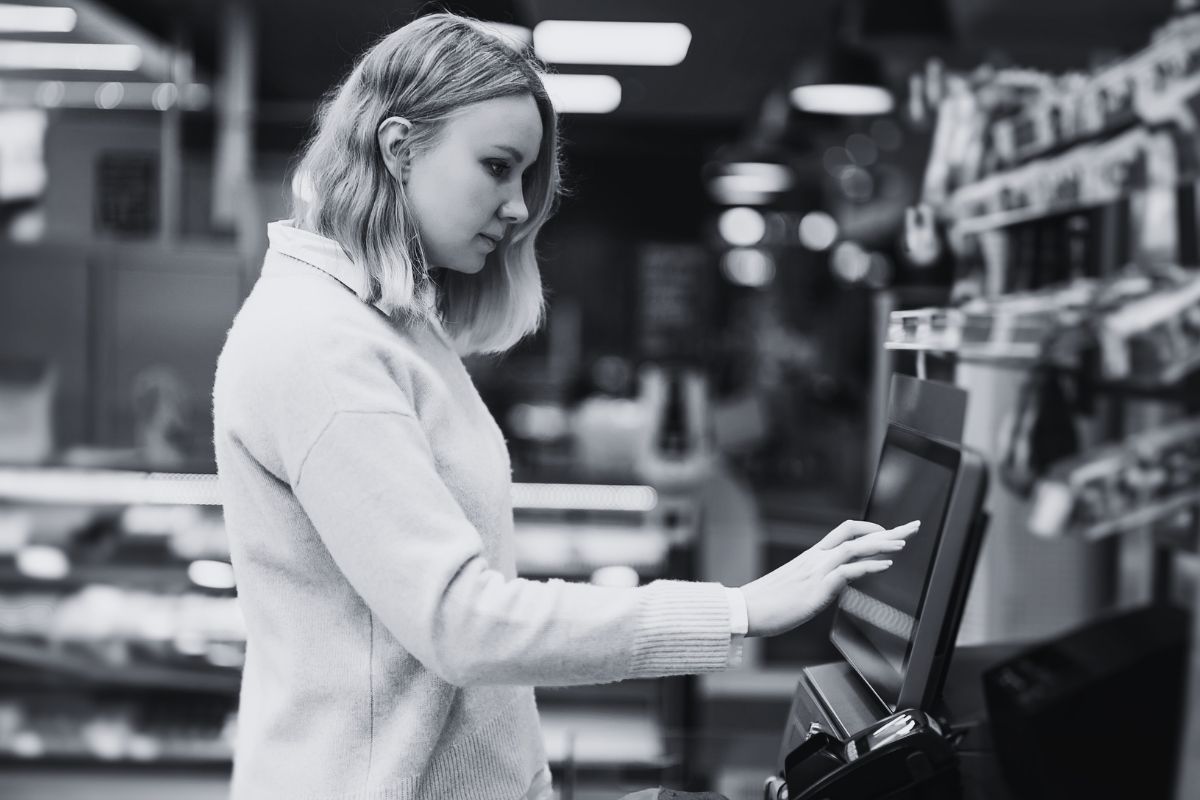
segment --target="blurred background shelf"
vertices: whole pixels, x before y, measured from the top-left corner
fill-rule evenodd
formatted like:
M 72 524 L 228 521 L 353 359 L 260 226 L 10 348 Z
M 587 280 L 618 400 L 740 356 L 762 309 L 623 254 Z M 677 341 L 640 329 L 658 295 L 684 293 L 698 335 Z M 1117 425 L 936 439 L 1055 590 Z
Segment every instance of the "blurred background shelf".
M 0 499 L 15 502 L 112 505 L 144 504 L 167 505 L 221 505 L 218 480 L 215 474 L 182 473 L 44 466 L 13 467 L 0 465 Z M 652 511 L 658 506 L 658 492 L 650 486 L 576 483 L 514 483 L 512 492 L 514 508 L 518 510 L 573 510 L 637 514 Z
M 116 665 L 84 654 L 75 649 L 55 648 L 44 645 L 0 639 L 0 664 L 43 672 L 48 679 L 76 681 L 96 688 L 122 688 L 142 690 L 162 690 L 235 695 L 240 687 L 241 679 L 240 671 L 226 668 L 192 669 L 137 663 Z

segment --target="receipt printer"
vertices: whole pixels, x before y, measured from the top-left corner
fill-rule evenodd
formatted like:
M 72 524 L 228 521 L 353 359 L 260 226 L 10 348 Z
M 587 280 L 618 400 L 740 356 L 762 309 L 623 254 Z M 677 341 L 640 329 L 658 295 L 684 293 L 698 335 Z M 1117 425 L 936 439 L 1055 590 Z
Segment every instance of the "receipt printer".
M 951 800 L 962 796 L 955 753 L 936 720 L 919 711 L 906 710 L 893 714 L 843 741 L 814 722 L 806 739 L 785 758 L 783 776 L 769 779 L 765 791 L 766 800 L 871 800 L 876 797 L 891 800 Z

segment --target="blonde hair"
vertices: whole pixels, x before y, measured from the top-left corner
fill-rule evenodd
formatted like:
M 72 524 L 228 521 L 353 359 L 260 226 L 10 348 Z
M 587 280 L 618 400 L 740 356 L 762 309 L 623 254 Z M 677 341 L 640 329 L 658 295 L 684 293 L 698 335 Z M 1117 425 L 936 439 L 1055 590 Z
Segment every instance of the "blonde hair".
M 345 81 L 326 96 L 317 115 L 316 131 L 302 152 L 292 195 L 292 217 L 300 227 L 337 241 L 368 276 L 368 300 L 395 318 L 411 320 L 437 315 L 461 353 L 503 352 L 540 327 L 544 314 L 544 299 L 535 250 L 537 234 L 556 208 L 561 188 L 556 115 L 540 77 L 541 65 L 484 23 L 454 14 L 438 13 L 419 18 L 388 35 L 362 55 Z M 403 186 L 387 171 L 377 143 L 377 128 L 387 117 L 402 116 L 413 123 L 412 152 L 432 147 L 448 119 L 471 103 L 524 94 L 533 95 L 544 132 L 539 153 L 524 177 L 528 219 L 511 230 L 478 274 L 468 275 L 447 268 L 434 285 Z

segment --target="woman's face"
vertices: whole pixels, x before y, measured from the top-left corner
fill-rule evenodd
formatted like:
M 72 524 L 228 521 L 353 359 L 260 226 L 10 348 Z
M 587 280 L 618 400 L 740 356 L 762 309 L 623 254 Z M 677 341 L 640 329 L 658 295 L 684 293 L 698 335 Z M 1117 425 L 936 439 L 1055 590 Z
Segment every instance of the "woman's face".
M 529 213 L 524 200 L 522 176 L 535 160 L 540 149 L 543 130 L 535 99 L 529 94 L 499 98 L 470 105 L 448 120 L 433 147 L 412 154 L 406 190 L 429 265 L 473 274 L 482 269 L 487 256 L 513 227 L 527 220 Z

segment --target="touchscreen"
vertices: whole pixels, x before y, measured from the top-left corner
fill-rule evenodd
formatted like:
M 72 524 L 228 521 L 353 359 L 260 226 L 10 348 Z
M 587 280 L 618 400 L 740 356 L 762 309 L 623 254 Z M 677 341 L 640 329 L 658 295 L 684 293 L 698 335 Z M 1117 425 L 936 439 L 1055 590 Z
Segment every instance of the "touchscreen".
M 921 520 L 921 529 L 909 538 L 905 549 L 893 557 L 893 566 L 885 572 L 864 577 L 845 589 L 839 597 L 839 625 L 852 624 L 872 646 L 882 660 L 898 678 L 904 674 L 915 629 L 940 538 L 944 519 L 957 468 L 959 455 L 955 449 L 943 446 L 893 425 L 889 428 L 864 518 L 889 528 L 914 520 Z M 872 665 L 868 672 L 876 672 L 879 665 Z

